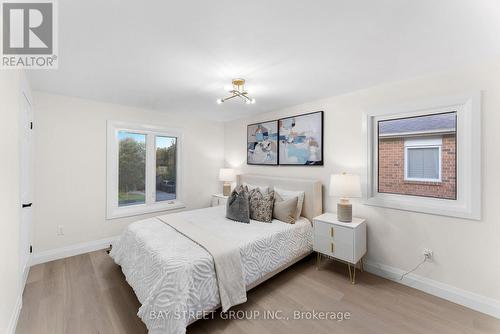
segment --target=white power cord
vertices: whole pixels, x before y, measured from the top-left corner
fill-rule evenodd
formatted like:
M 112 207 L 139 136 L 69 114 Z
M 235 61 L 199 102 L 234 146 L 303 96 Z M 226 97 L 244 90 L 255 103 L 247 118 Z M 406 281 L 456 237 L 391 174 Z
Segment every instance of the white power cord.
M 429 258 L 427 255 L 424 255 L 424 259 L 417 265 L 412 269 L 401 275 L 400 280 L 403 280 L 405 277 L 406 276 L 411 273 L 418 269 L 421 265 L 425 263 Z

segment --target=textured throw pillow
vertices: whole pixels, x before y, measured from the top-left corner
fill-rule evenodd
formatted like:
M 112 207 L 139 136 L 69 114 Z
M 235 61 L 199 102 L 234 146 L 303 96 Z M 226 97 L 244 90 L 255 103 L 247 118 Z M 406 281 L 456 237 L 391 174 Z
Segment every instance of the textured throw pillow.
M 250 209 L 250 218 L 258 221 L 267 222 L 271 222 L 272 220 L 274 200 L 274 191 L 262 193 L 259 188 L 254 188 L 250 193 L 249 207 Z
M 295 197 L 298 197 L 297 208 L 295 216 L 295 220 L 299 219 L 302 212 L 303 202 L 304 202 L 305 192 L 303 191 L 298 191 L 286 190 L 278 188 L 274 188 L 274 192 L 280 195 L 281 198 L 285 200 Z
M 273 218 L 277 219 L 286 223 L 294 224 L 296 220 L 295 216 L 296 214 L 298 198 L 297 196 L 285 200 L 277 193 L 275 193 L 274 205 L 273 212 Z
M 245 183 L 242 184 L 244 185 L 242 186 L 247 187 L 249 193 L 250 192 L 255 189 L 259 189 L 262 193 L 267 193 L 269 190 L 269 186 L 261 186 Z
M 240 185 L 236 187 L 228 198 L 226 206 L 226 218 L 236 221 L 244 223 L 250 223 L 249 206 L 249 197 L 246 188 Z

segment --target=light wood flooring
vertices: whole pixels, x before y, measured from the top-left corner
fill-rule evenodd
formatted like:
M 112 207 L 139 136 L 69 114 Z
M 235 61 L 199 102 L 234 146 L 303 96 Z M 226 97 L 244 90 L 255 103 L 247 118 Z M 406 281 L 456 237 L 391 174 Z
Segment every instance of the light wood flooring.
M 281 315 L 292 316 L 294 310 L 316 311 L 349 311 L 351 316 L 350 320 L 225 320 L 220 318 L 201 320 L 188 327 L 187 333 L 287 333 L 425 333 L 500 333 L 500 320 L 393 282 L 378 277 L 365 272 L 357 274 L 357 284 L 352 286 L 347 278 L 347 267 L 341 263 L 330 261 L 324 262 L 321 271 L 316 270 L 315 257 L 311 256 L 300 262 L 249 292 L 248 302 L 233 309 L 247 311 L 258 310 L 263 314 L 265 310 L 282 311 Z M 146 328 L 136 314 L 140 304 L 126 281 L 120 269 L 104 251 L 98 251 L 31 267 L 23 298 L 23 306 L 17 328 L 17 333 L 72 333 L 146 333 Z

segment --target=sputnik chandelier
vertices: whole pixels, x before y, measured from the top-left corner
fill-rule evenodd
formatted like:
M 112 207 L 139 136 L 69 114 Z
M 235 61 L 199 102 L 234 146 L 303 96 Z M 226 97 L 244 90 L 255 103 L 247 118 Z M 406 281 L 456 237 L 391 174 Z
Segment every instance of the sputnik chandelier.
M 248 96 L 248 92 L 246 91 L 244 87 L 245 83 L 244 79 L 239 78 L 237 79 L 233 79 L 232 82 L 232 87 L 228 90 L 232 95 L 228 97 L 220 99 L 217 99 L 217 103 L 220 104 L 229 100 L 233 98 L 238 97 L 243 100 L 246 104 L 253 104 L 255 103 L 255 99 Z

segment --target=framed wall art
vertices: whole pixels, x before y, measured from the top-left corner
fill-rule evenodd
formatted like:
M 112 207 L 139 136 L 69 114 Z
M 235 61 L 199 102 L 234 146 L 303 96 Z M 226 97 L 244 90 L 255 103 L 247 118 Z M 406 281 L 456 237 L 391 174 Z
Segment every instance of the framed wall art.
M 298 166 L 309 165 L 323 165 L 323 111 L 319 111 L 280 119 L 278 122 L 279 144 L 278 142 L 279 161 L 279 165 L 294 165 Z
M 278 121 L 269 121 L 247 125 L 247 164 L 252 165 L 278 165 L 278 146 L 277 142 L 278 138 Z

